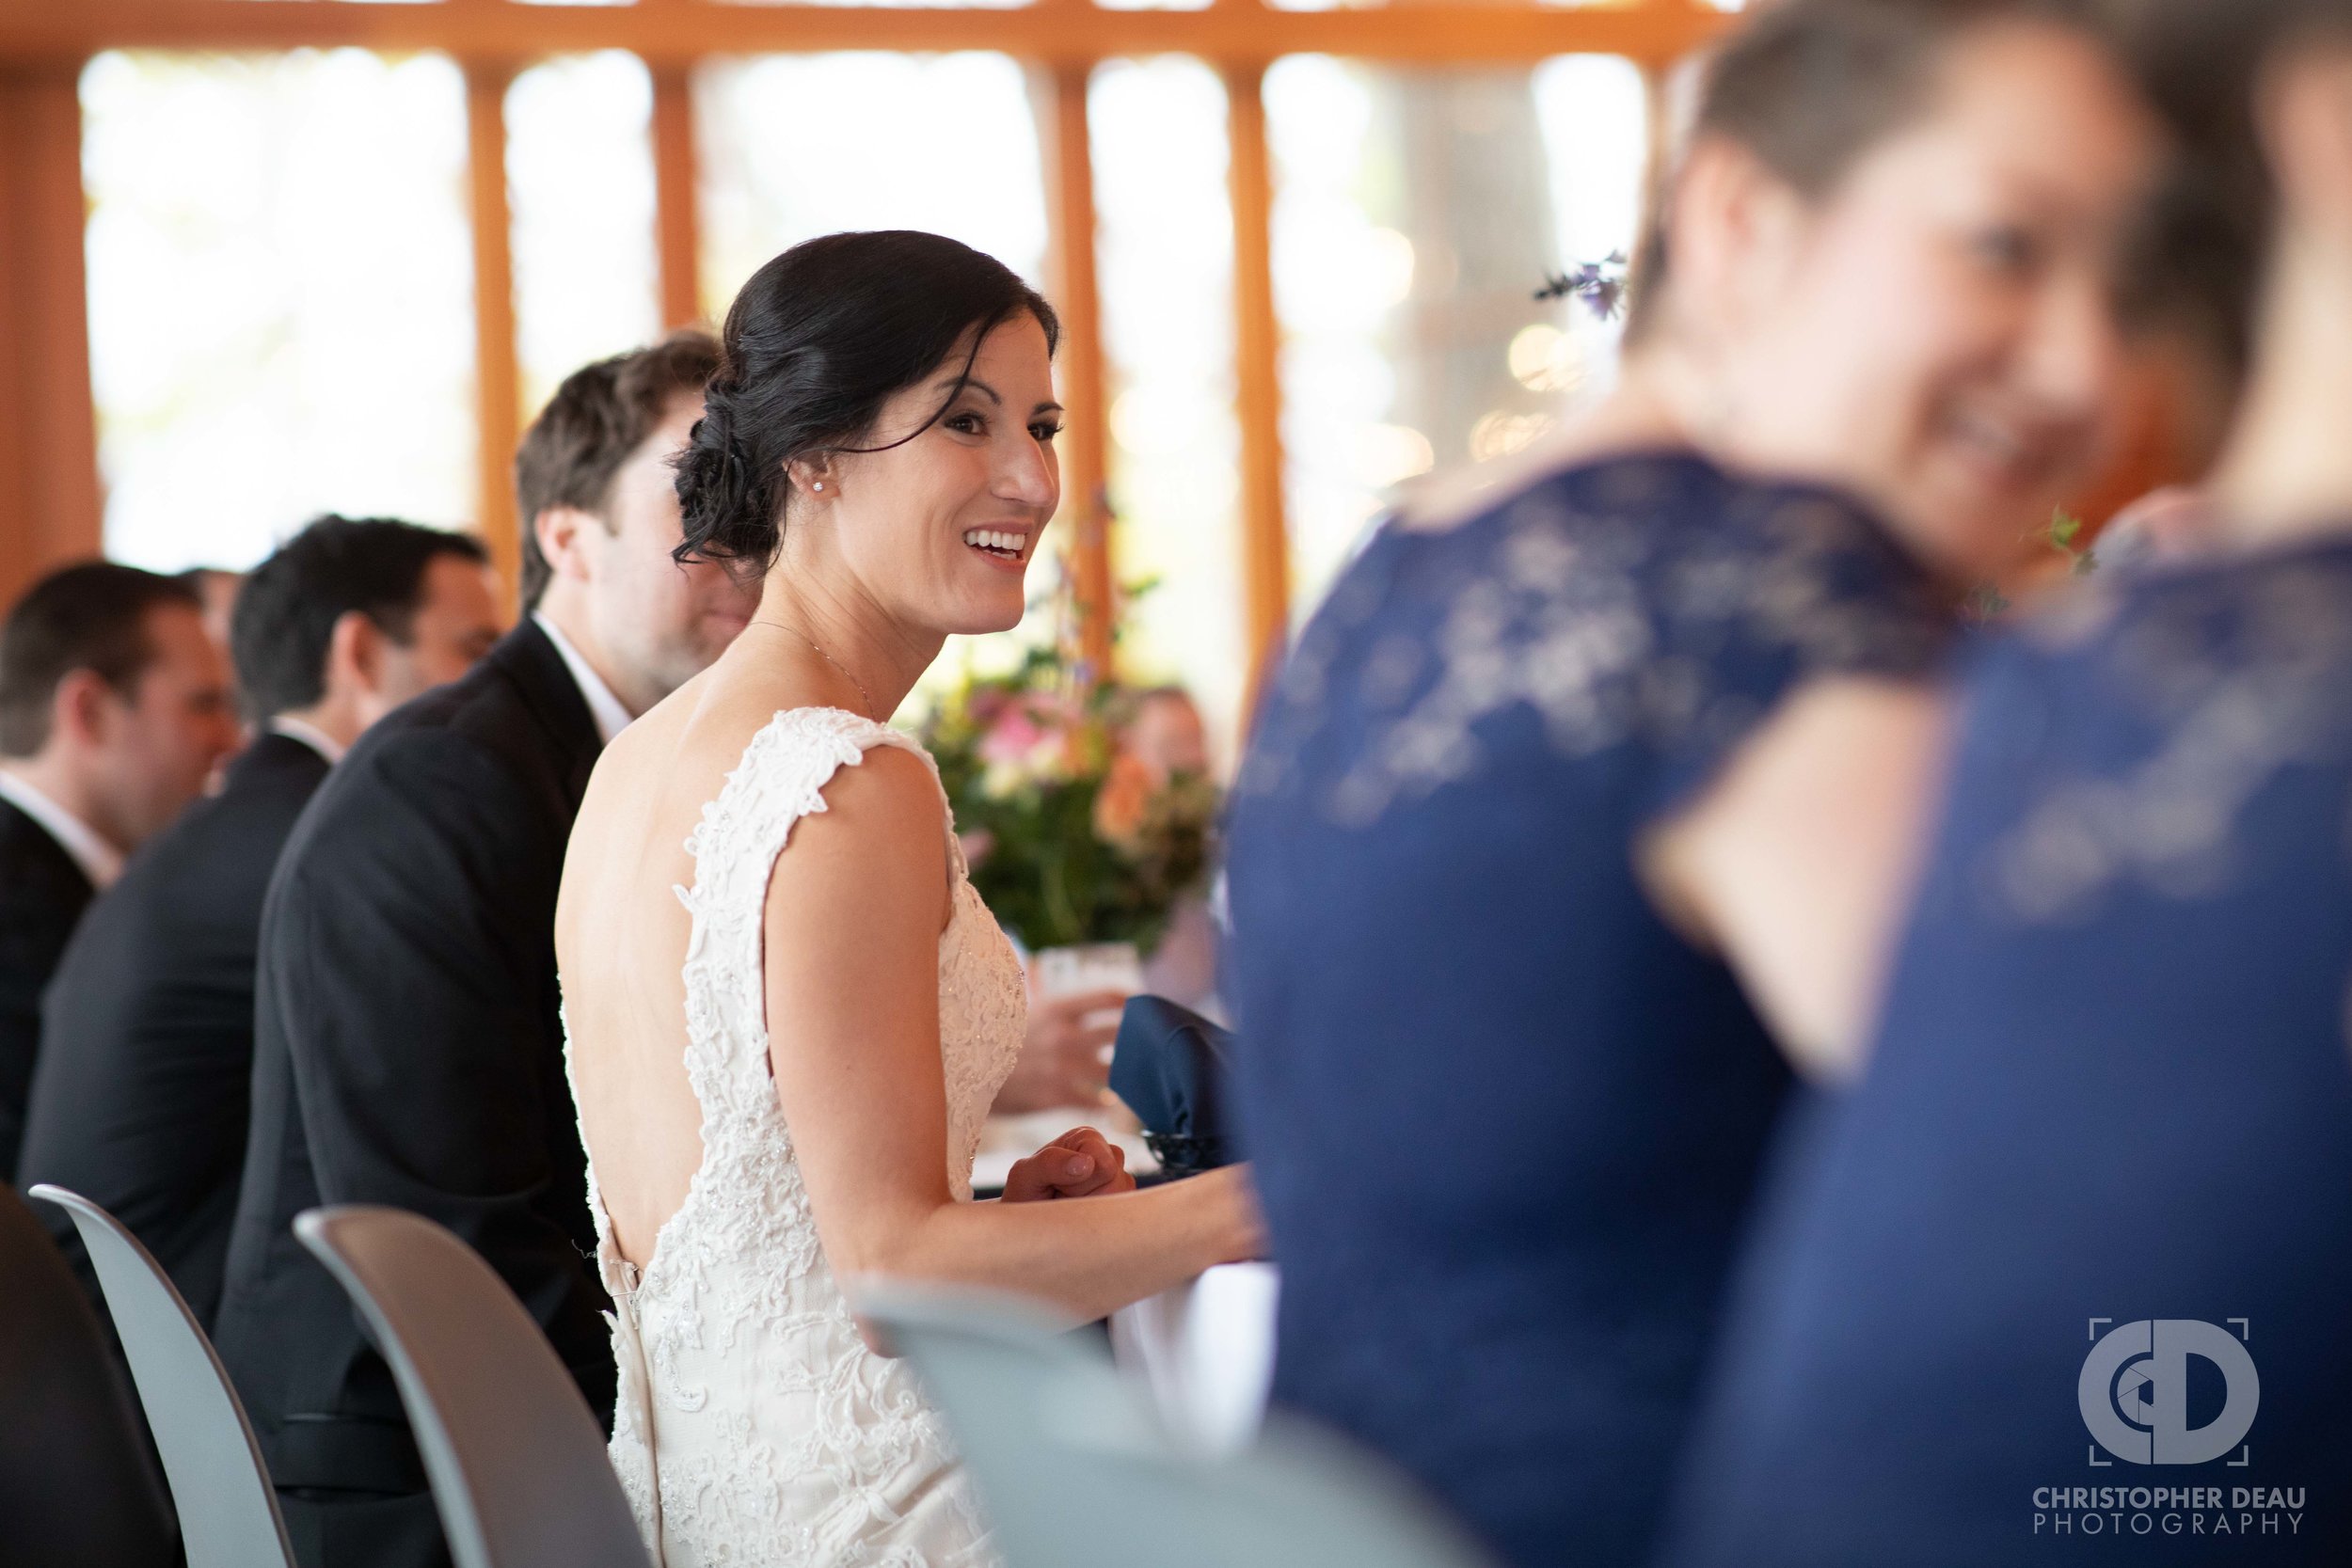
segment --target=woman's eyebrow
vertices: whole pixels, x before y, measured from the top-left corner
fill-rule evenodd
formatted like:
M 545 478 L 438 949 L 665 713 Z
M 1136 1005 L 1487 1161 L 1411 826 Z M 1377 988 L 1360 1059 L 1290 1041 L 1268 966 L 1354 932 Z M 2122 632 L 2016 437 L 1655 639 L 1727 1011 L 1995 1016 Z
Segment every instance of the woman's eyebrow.
M 968 388 L 985 394 L 994 403 L 1001 406 L 1004 401 L 1000 394 L 985 382 L 968 373 L 946 378 L 943 385 L 943 389 L 951 393 Z

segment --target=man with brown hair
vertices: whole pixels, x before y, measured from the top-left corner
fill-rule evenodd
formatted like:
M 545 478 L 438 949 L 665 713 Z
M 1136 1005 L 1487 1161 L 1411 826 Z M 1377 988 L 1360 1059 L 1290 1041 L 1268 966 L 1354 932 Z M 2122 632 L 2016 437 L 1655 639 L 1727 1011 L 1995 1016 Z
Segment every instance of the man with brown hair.
M 259 931 L 269 876 L 306 804 L 367 726 L 434 687 L 462 677 L 503 630 L 500 588 L 484 547 L 472 538 L 389 519 L 318 517 L 255 568 L 234 602 L 230 640 L 241 704 L 257 732 L 215 792 L 153 838 L 82 922 L 61 958 L 42 1008 L 44 1050 L 29 1093 L 16 1183 L 55 1182 L 101 1204 L 135 1233 L 206 1326 L 215 1319 L 246 1142 Z M 70 1216 L 52 1208 L 39 1215 L 95 1298 L 98 1284 Z
M 203 628 L 201 598 L 177 580 L 115 563 L 88 562 L 57 570 L 26 592 L 0 628 L 0 1179 L 12 1178 L 24 1128 L 26 1098 L 41 1045 L 41 996 L 85 909 L 120 872 L 125 856 L 168 824 L 198 796 L 214 767 L 239 740 L 225 655 Z
M 682 530 L 668 467 L 697 416 L 717 347 L 693 332 L 575 372 L 525 436 L 516 465 L 530 614 L 468 677 L 412 703 L 371 728 L 316 795 L 280 858 L 262 914 L 251 1127 L 215 1338 L 257 1424 L 298 1557 L 308 1568 L 446 1564 L 449 1554 L 389 1370 L 359 1330 L 342 1292 L 289 1233 L 294 1215 L 319 1203 L 375 1203 L 415 1211 L 446 1226 L 485 1255 L 538 1321 L 595 1409 L 609 1421 L 614 1386 L 585 1197 L 585 1163 L 565 1080 L 551 923 L 566 841 L 597 753 L 614 733 L 715 657 L 748 619 L 756 595 L 714 566 L 673 561 Z

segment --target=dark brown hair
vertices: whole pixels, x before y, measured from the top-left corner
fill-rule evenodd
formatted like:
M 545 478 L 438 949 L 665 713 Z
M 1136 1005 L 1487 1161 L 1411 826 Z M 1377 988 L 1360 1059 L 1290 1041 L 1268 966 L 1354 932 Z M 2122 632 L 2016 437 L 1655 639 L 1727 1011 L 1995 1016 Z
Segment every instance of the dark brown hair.
M 1915 122 L 1932 107 L 1941 70 L 1955 46 L 1980 28 L 2001 23 L 2038 22 L 2074 28 L 2106 42 L 2113 37 L 2103 0 L 1783 0 L 1746 20 L 1707 62 L 1700 100 L 1689 132 L 1692 140 L 1718 135 L 1745 149 L 1804 197 L 1823 197 L 1875 146 Z M 1655 201 L 1633 266 L 1627 331 L 1630 342 L 1654 326 L 1670 268 L 1663 198 Z
M 2265 71 L 2296 46 L 2323 37 L 2352 41 L 2352 0 L 2147 0 L 2133 17 L 2129 34 L 2132 56 L 2153 103 L 2179 147 L 2141 237 L 2133 275 L 2146 310 L 2184 332 L 2235 380 L 2250 360 L 2255 320 L 2276 235 L 2276 190 L 2256 122 L 2256 102 Z
M 72 671 L 88 670 L 127 697 L 157 655 L 147 623 L 151 612 L 160 607 L 181 607 L 201 615 L 204 604 L 197 590 L 181 579 L 110 562 L 95 562 L 65 567 L 42 578 L 19 600 L 0 628 L 0 756 L 25 758 L 38 754 L 50 739 L 54 698 L 58 686 Z
M 410 646 L 433 562 L 445 556 L 479 565 L 488 564 L 487 551 L 471 537 L 387 518 L 349 518 L 329 514 L 311 522 L 250 572 L 239 594 L 231 619 L 230 646 L 242 701 L 249 717 L 259 721 L 312 705 L 324 697 L 327 658 L 336 625 L 345 613 L 361 612 L 398 645 Z
M 614 475 L 683 398 L 699 398 L 720 362 L 718 343 L 707 332 L 687 328 L 645 348 L 593 363 L 568 376 L 523 436 L 514 465 L 521 539 L 521 601 L 526 609 L 537 606 L 551 571 L 536 542 L 535 518 L 548 509 L 570 506 L 606 519 Z
M 803 243 L 769 261 L 741 288 L 723 330 L 723 359 L 690 447 L 678 461 L 676 484 L 686 525 L 679 559 L 708 558 L 748 574 L 761 572 L 772 562 L 783 537 L 786 465 L 820 452 L 859 451 L 891 396 L 922 381 L 961 354 L 966 375 L 987 334 L 1002 323 L 1026 313 L 1043 327 L 1050 353 L 1058 342 L 1059 325 L 1052 307 L 1005 264 L 955 240 L 917 230 L 839 233 Z M 922 427 L 891 445 L 911 441 L 946 415 L 953 392 Z

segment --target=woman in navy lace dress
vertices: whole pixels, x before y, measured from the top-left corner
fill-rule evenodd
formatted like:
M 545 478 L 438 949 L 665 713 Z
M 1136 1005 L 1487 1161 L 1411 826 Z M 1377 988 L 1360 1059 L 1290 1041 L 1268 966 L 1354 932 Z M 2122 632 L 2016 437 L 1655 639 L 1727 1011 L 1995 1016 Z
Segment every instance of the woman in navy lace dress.
M 1878 806 L 1912 795 L 1918 732 L 1961 584 L 1986 576 L 2083 472 L 2113 401 L 2117 337 L 2107 309 L 2111 245 L 2157 154 L 2157 133 L 2095 38 L 2047 19 L 2049 7 L 1979 0 L 1790 0 L 1753 20 L 1719 60 L 1636 311 L 1624 386 L 1537 465 L 1461 508 L 1391 527 L 1343 577 L 1289 659 L 1239 780 L 1231 868 L 1242 1113 L 1283 1279 L 1277 1397 L 1399 1461 L 1515 1563 L 1633 1564 L 1649 1546 L 1766 1139 L 1792 1080 L 1752 994 L 1802 1054 L 1831 1057 L 1857 1030 L 1817 930 L 1884 927 L 1892 896 L 1854 897 L 1832 870 L 1899 861 L 1910 823 Z M 1738 474 L 1800 474 L 1869 497 L 1886 523 L 1829 489 Z
M 1775 1200 L 1703 1439 L 1687 1467 L 1675 1562 L 1693 1568 L 2352 1560 L 2352 0 L 2197 0 L 2191 86 L 2234 87 L 2239 134 L 2201 150 L 2226 175 L 2233 138 L 2251 162 L 2250 62 L 2270 57 L 2263 126 L 2280 175 L 2272 262 L 2247 410 L 2212 489 L 2233 550 L 2113 580 L 2089 602 L 1987 649 L 1969 673 L 1955 781 L 1867 1074 Z M 2215 232 L 2262 236 L 2269 224 L 2243 207 Z

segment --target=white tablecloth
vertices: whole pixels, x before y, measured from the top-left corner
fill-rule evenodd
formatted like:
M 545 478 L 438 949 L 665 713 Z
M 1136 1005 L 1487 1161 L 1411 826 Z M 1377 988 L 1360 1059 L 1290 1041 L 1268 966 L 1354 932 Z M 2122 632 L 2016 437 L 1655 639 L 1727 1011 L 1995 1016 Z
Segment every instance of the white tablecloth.
M 1143 1381 L 1171 1431 L 1187 1435 L 1211 1453 L 1232 1453 L 1254 1440 L 1263 1421 L 1273 1372 L 1279 1274 L 1272 1263 L 1255 1262 L 1218 1266 L 1184 1285 L 1120 1310 L 1110 1321 L 1113 1355 L 1120 1366 Z

